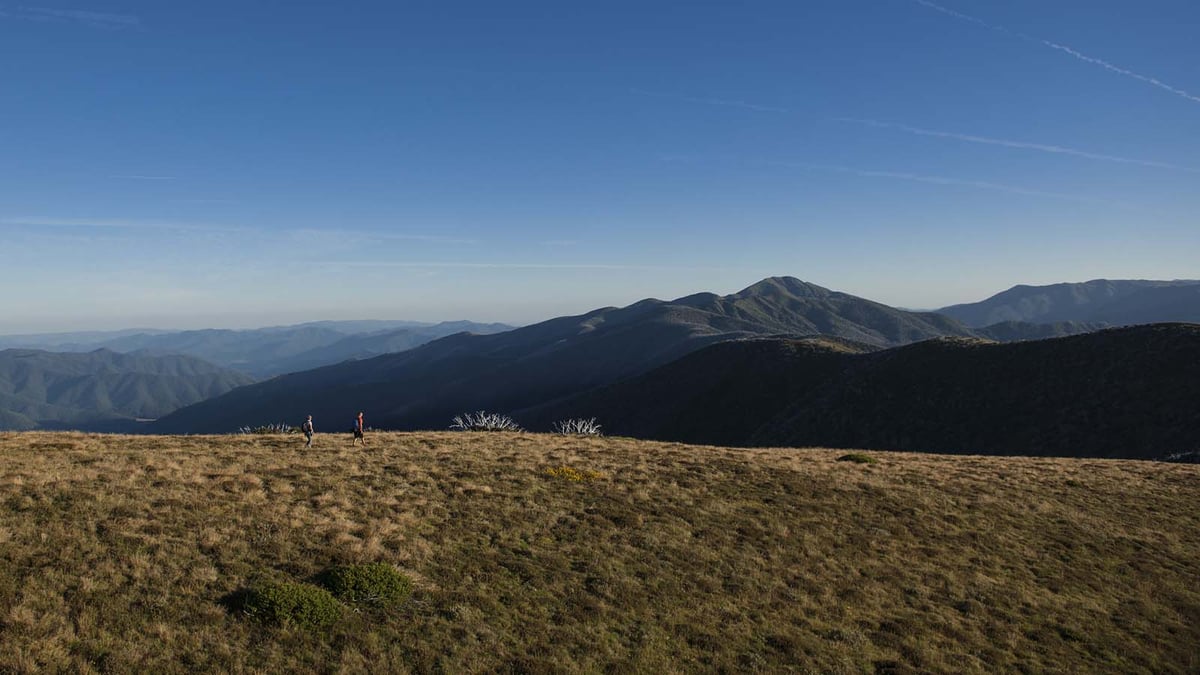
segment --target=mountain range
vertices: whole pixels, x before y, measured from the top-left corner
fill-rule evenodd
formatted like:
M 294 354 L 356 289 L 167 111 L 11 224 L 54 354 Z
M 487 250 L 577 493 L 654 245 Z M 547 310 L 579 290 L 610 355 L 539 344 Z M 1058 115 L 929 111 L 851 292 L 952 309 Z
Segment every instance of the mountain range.
M 1138 317 L 1188 317 L 1200 282 L 1099 281 L 1043 287 L 1018 286 L 979 303 L 946 308 L 964 320 L 943 313 L 906 311 L 788 277 L 771 277 L 731 295 L 699 293 L 668 301 L 649 299 L 624 307 L 608 307 L 510 330 L 499 324 L 395 324 L 322 322 L 249 331 L 135 332 L 117 336 L 89 336 L 144 356 L 164 350 L 188 351 L 262 375 L 285 373 L 176 410 L 138 429 L 164 433 L 227 433 L 245 425 L 298 421 L 314 413 L 319 429 L 343 430 L 357 410 L 366 411 L 369 426 L 393 429 L 445 428 L 456 414 L 477 410 L 509 413 L 536 430 L 566 416 L 599 417 L 610 433 L 731 445 L 825 444 L 919 450 L 1072 454 L 1061 443 L 1101 456 L 1142 456 L 1151 450 L 1119 450 L 1085 435 L 1046 431 L 1071 427 L 1069 398 L 1049 396 L 1037 388 L 1052 380 L 1088 404 L 1083 414 L 1123 420 L 1120 430 L 1166 423 L 1135 405 L 1141 417 L 1122 417 L 1115 402 L 1142 386 L 1141 399 L 1166 412 L 1178 408 L 1158 394 L 1185 395 L 1191 391 L 1162 365 L 1191 354 L 1181 346 L 1126 358 L 1124 371 L 1102 363 L 1159 333 L 1119 333 L 1100 329 Z M 1011 413 L 1036 431 L 1022 437 L 1004 421 Z M 973 420 L 990 414 L 999 432 L 989 438 Z M 1095 357 L 1075 370 L 1064 371 L 1076 353 Z M 1021 406 L 1029 400 L 1044 403 L 1039 415 Z M 910 405 L 907 392 L 937 409 Z M 1143 437 L 1156 442 L 1173 440 L 1156 432 Z M 1099 400 L 1091 385 L 1116 398 Z M 1155 377 L 1170 385 L 1150 392 Z M 1189 336 L 1186 325 L 1164 329 Z M 1106 430 L 1103 424 L 1088 422 L 1084 428 Z M 1089 381 L 1085 373 L 1108 373 Z M 944 419 L 937 410 L 960 415 Z
M 953 453 L 1110 457 L 1149 459 L 1200 448 L 1200 325 L 1158 324 L 1106 330 L 1072 337 L 1001 344 L 970 338 L 940 338 L 885 350 L 842 340 L 773 338 L 729 341 L 707 347 L 642 375 L 563 400 L 513 413 L 517 420 L 534 429 L 548 429 L 554 420 L 595 416 L 608 433 L 650 439 L 721 445 L 866 448 Z
M 150 427 L 161 432 L 223 432 L 246 424 L 285 420 L 310 412 L 339 426 L 358 409 L 371 411 L 373 425 L 391 429 L 444 428 L 457 413 L 479 409 L 510 411 L 537 406 L 644 373 L 713 343 L 740 338 L 775 335 L 835 337 L 871 348 L 891 347 L 943 336 L 992 338 L 987 329 L 974 329 L 938 313 L 905 311 L 788 277 L 771 277 L 729 296 L 701 293 L 667 301 L 648 299 L 623 308 L 610 307 L 491 335 L 458 335 L 438 340 L 408 351 L 286 375 L 174 413 Z M 1006 340 L 1045 336 L 1045 326 L 1015 322 L 1003 324 Z M 1054 327 L 1050 332 L 1074 332 L 1079 326 Z
M 0 337 L 0 346 L 46 349 L 62 352 L 81 352 L 101 348 L 123 353 L 141 352 L 160 354 L 178 354 L 192 356 L 260 378 L 403 350 L 459 332 L 492 333 L 512 329 L 506 324 L 457 321 L 429 324 L 407 321 L 324 321 L 295 325 L 246 330 L 212 329 L 181 331 L 130 331 L 52 334 Z
M 714 342 L 757 335 L 790 334 L 821 334 L 842 336 L 876 346 L 900 344 L 943 335 L 973 335 L 972 330 L 939 314 L 907 312 L 791 278 L 769 278 L 732 295 L 696 294 L 670 301 L 648 299 L 623 308 L 602 308 L 583 315 L 559 318 L 494 335 L 455 335 L 403 352 L 278 377 L 183 410 L 156 422 L 151 428 L 163 432 L 224 432 L 245 424 L 290 419 L 307 413 L 341 422 L 356 410 L 372 410 L 373 424 L 390 429 L 444 428 L 456 413 L 483 408 L 513 410 L 568 396 L 655 368 Z
M 984 327 L 1003 322 L 1034 322 L 1038 323 L 1077 322 L 1117 326 L 1172 321 L 1200 322 L 1200 280 L 1155 281 L 1151 280 L 1116 280 L 1098 279 L 1080 283 L 1063 283 L 1044 286 L 1019 285 L 979 302 L 949 306 L 936 311 L 973 327 Z
M 103 430 L 133 430 L 136 419 L 153 419 L 179 408 L 223 394 L 235 388 L 254 382 L 251 377 L 192 357 L 179 355 L 157 356 L 142 354 L 123 354 L 104 349 L 83 353 L 55 353 L 37 350 L 0 349 L 0 430 L 75 428 Z

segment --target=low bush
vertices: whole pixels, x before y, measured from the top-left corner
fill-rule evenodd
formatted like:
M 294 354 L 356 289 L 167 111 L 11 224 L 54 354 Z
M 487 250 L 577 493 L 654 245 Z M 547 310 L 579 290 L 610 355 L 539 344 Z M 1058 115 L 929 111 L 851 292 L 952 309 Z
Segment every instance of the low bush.
M 470 431 L 522 431 L 521 427 L 508 416 L 495 413 L 489 413 L 482 411 L 472 413 L 465 413 L 454 417 L 450 428 L 455 430 Z
M 838 457 L 837 461 L 851 462 L 861 464 L 874 464 L 878 463 L 878 460 L 868 455 L 861 453 L 851 453 Z
M 263 583 L 248 590 L 242 601 L 242 611 L 252 618 L 271 624 L 307 628 L 315 628 L 331 625 L 340 617 L 342 610 L 341 606 L 331 593 L 323 588 L 309 584 L 284 582 Z
M 596 421 L 595 417 L 589 419 L 575 418 L 558 421 L 553 426 L 554 434 L 567 435 L 601 436 L 601 426 Z
M 408 577 L 389 564 L 379 562 L 366 564 L 337 566 L 324 573 L 321 580 L 324 586 L 343 601 L 354 603 L 363 603 L 381 606 L 398 604 L 408 598 L 412 591 L 412 582 Z

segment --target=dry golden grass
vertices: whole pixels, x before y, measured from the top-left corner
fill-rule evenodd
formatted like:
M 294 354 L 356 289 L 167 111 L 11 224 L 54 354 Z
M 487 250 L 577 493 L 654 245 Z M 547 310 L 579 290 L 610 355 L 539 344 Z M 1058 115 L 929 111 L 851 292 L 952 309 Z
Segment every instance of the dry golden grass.
M 29 433 L 0 435 L 0 672 L 287 672 L 573 672 L 765 671 L 770 672 L 1200 672 L 1200 467 L 1136 462 L 873 454 L 875 465 L 836 461 L 845 451 L 716 449 L 615 439 L 508 434 L 430 433 L 370 435 L 368 449 L 350 448 L 348 437 L 319 436 L 311 452 L 295 436 L 143 437 Z M 243 619 L 222 600 L 258 580 L 306 581 L 336 563 L 393 563 L 415 579 L 414 597 L 397 609 L 353 612 L 332 630 L 279 630 Z

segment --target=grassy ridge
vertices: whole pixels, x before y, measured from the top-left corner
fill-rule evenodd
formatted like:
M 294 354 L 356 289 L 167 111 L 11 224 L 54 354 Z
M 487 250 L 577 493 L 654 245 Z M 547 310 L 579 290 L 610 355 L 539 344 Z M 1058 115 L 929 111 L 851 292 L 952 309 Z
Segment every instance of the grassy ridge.
M 838 462 L 844 452 L 816 450 L 730 450 L 616 439 L 576 439 L 523 434 L 414 433 L 372 436 L 367 450 L 351 449 L 346 438 L 320 435 L 312 452 L 291 436 L 133 437 L 0 433 L 0 671 L 283 671 L 287 670 L 558 671 L 782 670 L 936 672 L 1049 671 L 1196 672 L 1200 664 L 1193 645 L 1200 644 L 1200 466 L 1139 462 L 931 456 L 869 452 L 877 463 Z M 395 564 L 416 581 L 412 599 L 395 609 L 351 612 L 330 630 L 278 630 L 245 620 L 221 601 L 259 580 L 306 581 L 336 564 L 378 561 Z

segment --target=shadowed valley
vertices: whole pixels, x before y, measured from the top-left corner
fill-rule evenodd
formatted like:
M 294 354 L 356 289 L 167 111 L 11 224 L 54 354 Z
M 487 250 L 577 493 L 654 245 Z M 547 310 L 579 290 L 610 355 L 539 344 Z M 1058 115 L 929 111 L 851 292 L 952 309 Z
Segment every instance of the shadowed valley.
M 519 412 L 516 417 L 532 428 L 546 428 L 556 419 L 595 415 L 610 433 L 645 438 L 722 445 L 855 447 L 948 453 L 1153 458 L 1200 449 L 1200 326 L 1192 324 L 1154 324 L 1056 339 L 1003 344 L 960 338 L 937 339 L 886 350 L 823 338 L 796 340 L 783 338 L 731 341 L 712 346 L 651 372 L 574 398 Z

